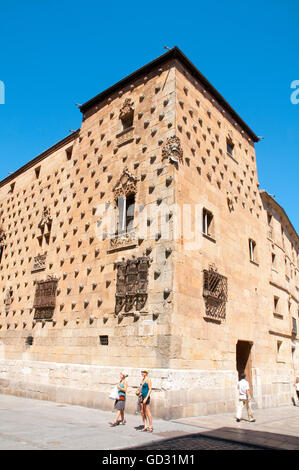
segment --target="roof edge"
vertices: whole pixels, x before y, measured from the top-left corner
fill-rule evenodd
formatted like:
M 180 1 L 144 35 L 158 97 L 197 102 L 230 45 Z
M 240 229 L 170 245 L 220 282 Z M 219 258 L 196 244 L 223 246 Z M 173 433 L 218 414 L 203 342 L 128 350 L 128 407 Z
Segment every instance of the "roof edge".
M 239 115 L 216 89 L 176 45 L 174 47 L 162 55 L 132 73 L 86 102 L 78 108 L 83 114 L 98 103 L 125 86 L 133 80 L 138 78 L 145 73 L 147 73 L 154 68 L 159 66 L 171 59 L 178 59 L 189 71 L 195 77 L 204 85 L 207 90 L 218 102 L 233 118 L 255 143 L 260 140 L 248 125 L 243 120 Z
M 2 187 L 6 184 L 11 181 L 24 172 L 34 166 L 41 161 L 46 158 L 51 154 L 68 143 L 72 141 L 79 135 L 80 129 L 78 129 L 68 136 L 59 141 L 55 144 L 21 167 L 7 177 L 0 181 L 0 187 Z
M 291 229 L 294 233 L 296 240 L 296 241 L 299 245 L 299 236 L 297 232 L 289 218 L 286 212 L 280 204 L 265 190 L 260 190 L 259 193 L 260 191 L 261 198 L 267 200 L 277 208 L 282 214 L 290 225 Z

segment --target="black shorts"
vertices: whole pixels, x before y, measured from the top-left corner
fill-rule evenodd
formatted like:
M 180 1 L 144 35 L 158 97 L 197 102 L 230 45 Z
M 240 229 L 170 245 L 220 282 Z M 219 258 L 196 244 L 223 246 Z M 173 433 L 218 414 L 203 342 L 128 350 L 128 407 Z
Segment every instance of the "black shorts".
M 147 401 L 142 404 L 146 405 L 149 405 L 150 403 L 150 397 L 147 398 L 149 399 L 145 400 Z M 145 396 L 143 399 L 144 401 Z

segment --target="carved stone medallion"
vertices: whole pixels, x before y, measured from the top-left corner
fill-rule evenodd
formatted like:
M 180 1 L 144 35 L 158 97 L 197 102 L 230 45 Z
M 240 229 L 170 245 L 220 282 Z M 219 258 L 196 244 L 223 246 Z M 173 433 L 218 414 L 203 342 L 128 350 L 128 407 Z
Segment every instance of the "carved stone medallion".
M 173 157 L 175 159 L 181 162 L 183 161 L 183 150 L 181 146 L 180 140 L 177 136 L 173 136 L 168 138 L 166 143 L 164 147 L 162 149 L 162 159 Z
M 120 110 L 119 118 L 122 120 L 126 119 L 126 118 L 134 112 L 133 102 L 132 102 L 131 98 L 126 98 Z
M 40 222 L 38 226 L 41 230 L 42 229 L 46 226 L 44 225 L 49 225 L 53 222 L 52 221 L 50 210 L 49 208 L 45 206 L 43 210 L 42 217 Z

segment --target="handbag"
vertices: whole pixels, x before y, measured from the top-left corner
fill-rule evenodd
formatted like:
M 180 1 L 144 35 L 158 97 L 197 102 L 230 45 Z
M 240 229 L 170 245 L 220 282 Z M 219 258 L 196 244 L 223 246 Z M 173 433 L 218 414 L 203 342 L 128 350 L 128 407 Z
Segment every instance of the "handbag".
M 138 397 L 138 403 L 141 404 L 143 403 L 143 398 L 142 394 L 139 394 Z
M 118 388 L 116 385 L 112 390 L 109 396 L 110 399 L 114 400 L 118 400 L 119 398 Z

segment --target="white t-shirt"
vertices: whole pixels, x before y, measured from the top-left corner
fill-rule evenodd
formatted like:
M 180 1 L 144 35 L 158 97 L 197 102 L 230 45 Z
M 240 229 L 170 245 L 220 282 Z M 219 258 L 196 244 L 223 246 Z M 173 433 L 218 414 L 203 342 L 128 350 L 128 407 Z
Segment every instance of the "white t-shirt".
M 248 381 L 244 379 L 241 379 L 238 383 L 239 394 L 239 398 L 242 399 L 247 399 L 247 396 L 246 391 L 250 389 Z

